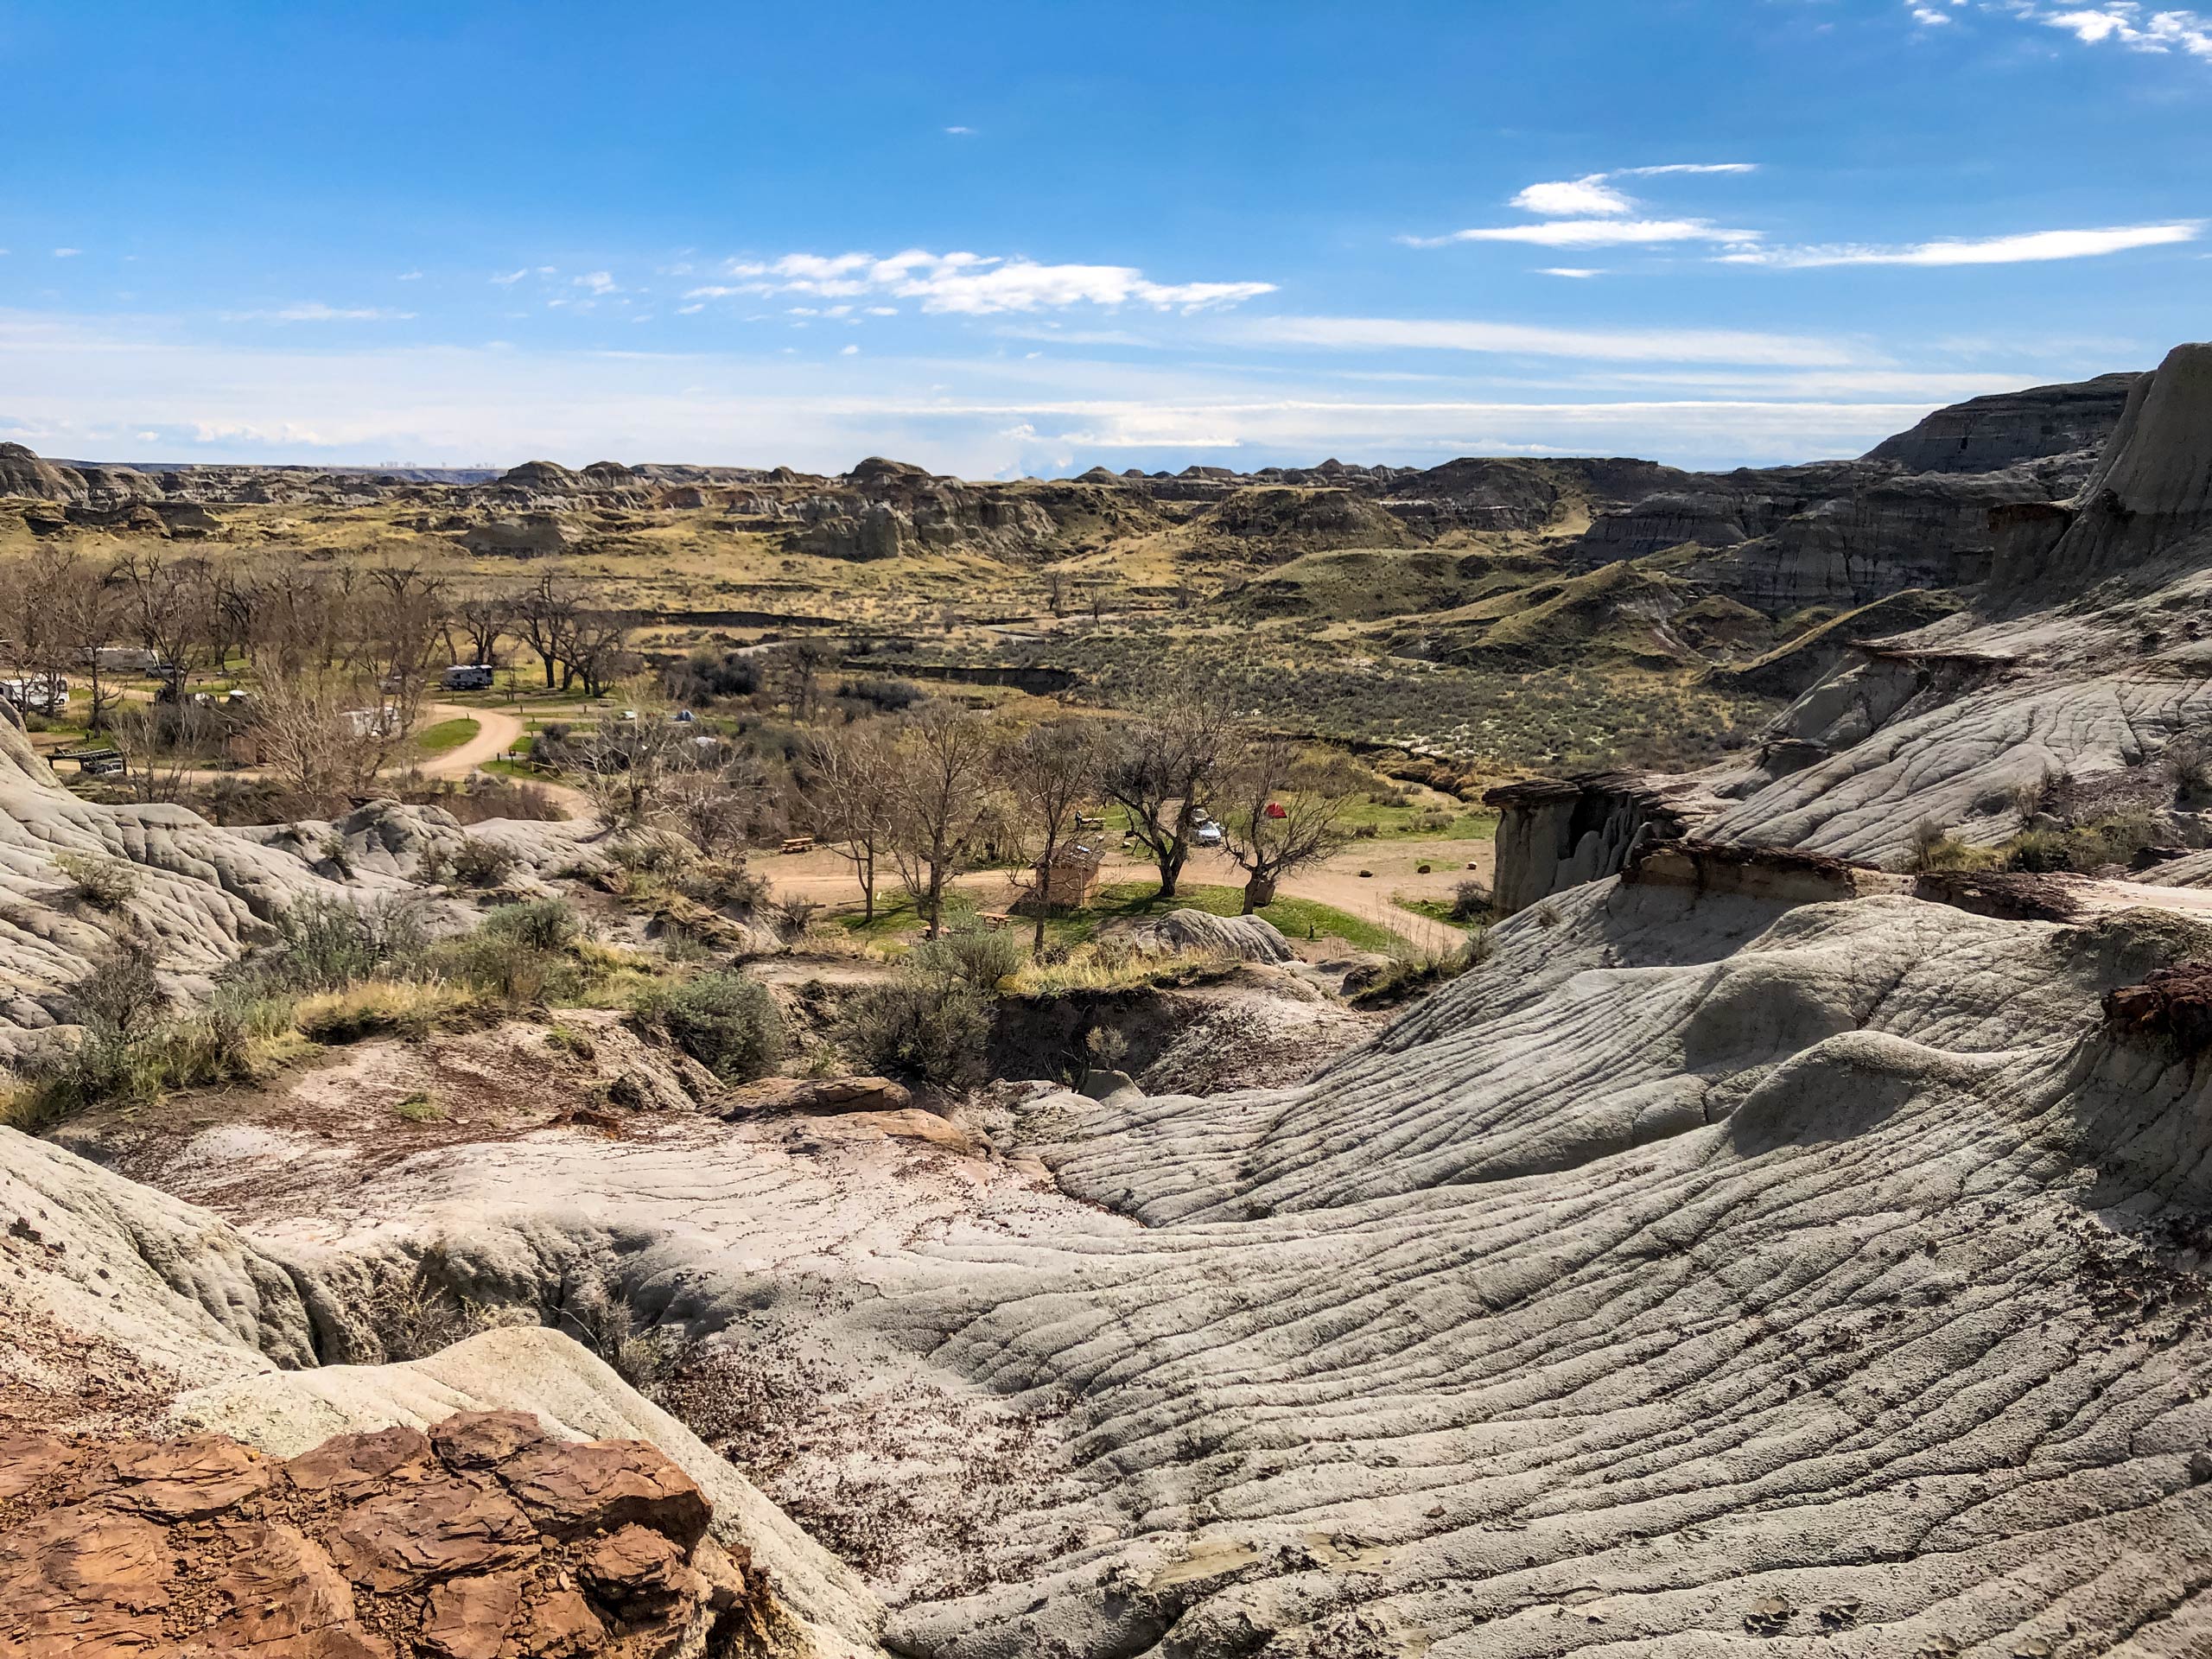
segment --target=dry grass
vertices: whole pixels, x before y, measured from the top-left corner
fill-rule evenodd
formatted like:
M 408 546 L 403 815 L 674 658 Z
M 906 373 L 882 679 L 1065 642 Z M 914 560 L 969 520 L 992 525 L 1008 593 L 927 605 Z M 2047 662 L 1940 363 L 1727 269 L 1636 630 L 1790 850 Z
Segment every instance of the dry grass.
M 1031 961 L 1004 981 L 1006 988 L 1016 994 L 1045 995 L 1122 990 L 1153 985 L 1187 983 L 1195 979 L 1224 974 L 1236 966 L 1235 958 L 1208 952 L 1180 951 L 1170 954 L 1140 953 L 1110 939 L 1071 948 L 1063 960 Z
M 329 1045 L 350 1043 L 372 1035 L 396 1033 L 416 1038 L 474 1012 L 480 1002 L 476 992 L 450 982 L 377 978 L 304 998 L 295 1010 L 294 1021 L 300 1033 L 312 1041 Z

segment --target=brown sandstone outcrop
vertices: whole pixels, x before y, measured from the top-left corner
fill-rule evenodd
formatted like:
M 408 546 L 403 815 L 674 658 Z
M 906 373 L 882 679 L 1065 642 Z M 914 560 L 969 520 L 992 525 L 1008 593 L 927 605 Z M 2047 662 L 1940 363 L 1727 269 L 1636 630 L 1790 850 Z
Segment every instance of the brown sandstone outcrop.
M 644 1441 L 556 1441 L 524 1412 L 459 1413 L 424 1433 L 410 1427 L 340 1435 L 285 1461 L 214 1433 L 163 1442 L 20 1434 L 0 1441 L 0 1654 L 6 1659 L 94 1659 L 159 1652 L 188 1659 L 250 1654 L 272 1659 L 645 1659 L 767 1651 L 770 1599 L 748 1567 L 705 1535 L 709 1505 L 696 1484 Z

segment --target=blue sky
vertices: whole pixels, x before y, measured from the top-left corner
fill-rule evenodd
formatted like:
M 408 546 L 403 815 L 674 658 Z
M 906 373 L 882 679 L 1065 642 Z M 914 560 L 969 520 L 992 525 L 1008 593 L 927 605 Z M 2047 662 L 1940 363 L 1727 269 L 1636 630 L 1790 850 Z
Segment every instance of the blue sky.
M 2094 0 L 1460 0 L 1459 3 L 721 5 L 107 3 L 101 0 L 1 0 L 0 436 L 70 458 L 450 463 L 665 460 L 841 468 L 877 452 L 973 476 L 1344 459 L 1428 464 L 1463 453 L 1633 453 L 1696 466 L 1854 454 L 1936 404 L 1987 390 L 2152 364 L 2175 340 L 2204 335 L 2212 240 L 2212 16 Z

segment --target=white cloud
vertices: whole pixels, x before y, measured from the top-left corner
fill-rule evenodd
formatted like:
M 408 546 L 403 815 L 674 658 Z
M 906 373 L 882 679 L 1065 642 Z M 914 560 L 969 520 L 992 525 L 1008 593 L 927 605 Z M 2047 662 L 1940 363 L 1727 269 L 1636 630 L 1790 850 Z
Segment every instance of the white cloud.
M 1133 267 L 1039 262 L 958 251 L 938 255 L 917 249 L 885 257 L 856 252 L 831 256 L 792 253 L 772 261 L 729 261 L 724 270 L 741 282 L 699 287 L 685 292 L 686 300 L 719 299 L 736 296 L 798 295 L 844 301 L 873 295 L 917 301 L 925 313 L 977 315 L 1066 308 L 1084 304 L 1109 307 L 1134 304 L 1188 314 L 1229 307 L 1275 290 L 1274 284 L 1257 282 L 1160 283 Z M 887 314 L 891 308 L 870 308 L 874 314 Z
M 503 286 L 511 286 L 530 274 L 527 267 L 510 272 L 493 275 L 488 279 L 493 284 Z
M 971 136 L 976 130 L 965 125 L 948 125 L 943 130 L 946 134 L 958 136 Z
M 337 308 L 321 302 L 296 302 L 283 308 L 221 313 L 224 321 L 314 322 L 318 321 L 378 321 L 413 320 L 416 313 L 378 308 Z
M 411 270 L 399 274 L 396 280 L 403 282 L 410 282 L 421 280 L 423 274 L 419 270 Z
M 841 348 L 840 354 L 849 356 L 859 354 L 861 348 L 856 345 L 849 344 Z
M 1510 205 L 1531 213 L 1554 218 L 1568 218 L 1627 214 L 1636 205 L 1629 196 L 1603 182 L 1606 175 L 1599 173 L 1573 181 L 1534 183 L 1513 196 Z
M 2134 50 L 2164 54 L 2177 49 L 2191 55 L 2212 59 L 2212 22 L 2196 13 L 2177 10 L 2161 10 L 2145 18 L 2139 5 L 2116 3 L 2096 9 L 2064 11 L 2045 16 L 2040 21 L 2075 34 L 2078 39 L 2093 45 L 2109 39 Z
M 2167 8 L 2146 14 L 2143 6 L 2133 0 L 2108 0 L 2104 3 L 2083 7 L 2056 7 L 2028 0 L 1980 0 L 1980 9 L 2069 34 L 2082 43 L 2097 46 L 2111 43 L 2133 52 L 2157 54 L 2181 54 L 2212 60 L 2212 18 L 2190 10 Z M 1929 7 L 1921 0 L 1907 0 L 1916 19 L 1924 22 Z
M 1622 177 L 1643 177 L 1681 175 L 1737 175 L 1748 174 L 1758 170 L 1758 164 L 1747 162 L 1724 162 L 1720 163 L 1673 163 L 1621 168 L 1604 176 Z
M 1561 267 L 1541 268 L 1538 273 L 1558 277 L 1573 279 L 1586 279 L 1593 278 L 1603 274 L 1599 270 L 1589 268 Z
M 1570 329 L 1483 321 L 1302 316 L 1273 318 L 1240 325 L 1234 336 L 1252 342 L 1334 348 L 1442 350 L 1608 360 L 1812 366 L 1853 362 L 1861 354 L 1841 343 L 1808 337 L 1707 329 Z
M 1793 269 L 1854 265 L 1942 266 L 2031 263 L 2102 256 L 2137 248 L 2184 243 L 2196 239 L 2201 227 L 2192 222 L 2097 229 L 2042 231 L 1979 239 L 1946 238 L 1903 247 L 1839 246 L 1739 250 L 1719 257 L 1722 262 Z
M 1916 21 L 1924 26 L 1943 26 L 1950 24 L 1954 19 L 1947 13 L 1936 10 L 1927 5 L 1913 4 L 1910 8 L 1911 14 Z
M 1706 219 L 1579 219 L 1539 222 L 1528 225 L 1470 228 L 1433 238 L 1406 237 L 1400 239 L 1413 246 L 1434 247 L 1457 243 L 1495 241 L 1554 247 L 1592 247 L 1699 241 L 1745 245 L 1759 240 L 1758 232 L 1717 226 Z
M 52 257 L 57 258 L 69 258 L 78 257 L 82 251 L 73 247 L 57 247 L 52 250 Z
M 598 270 L 578 276 L 572 279 L 574 285 L 586 288 L 597 296 L 620 292 L 608 271 Z

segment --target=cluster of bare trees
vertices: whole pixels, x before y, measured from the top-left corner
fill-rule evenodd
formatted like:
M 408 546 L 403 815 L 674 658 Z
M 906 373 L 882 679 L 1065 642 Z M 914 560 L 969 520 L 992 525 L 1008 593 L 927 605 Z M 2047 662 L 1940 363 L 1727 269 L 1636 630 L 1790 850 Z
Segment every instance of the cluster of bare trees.
M 894 870 L 934 936 L 941 923 L 946 883 L 1012 840 L 1036 876 L 1034 946 L 1045 944 L 1045 894 L 1053 866 L 1076 836 L 1086 807 L 1116 805 L 1159 871 L 1160 896 L 1173 898 L 1193 849 L 1215 843 L 1244 871 L 1243 908 L 1249 912 L 1273 901 L 1281 878 L 1344 844 L 1356 781 L 1338 765 L 1311 756 L 1301 744 L 1249 732 L 1216 698 L 1189 691 L 1122 722 L 1074 715 L 1010 728 L 980 714 L 933 703 L 899 721 L 863 721 L 816 734 L 806 753 L 804 791 L 818 832 L 851 863 L 871 918 L 883 868 Z
M 189 774 L 229 734 L 245 734 L 261 766 L 301 807 L 332 804 L 362 791 L 396 754 L 449 662 L 498 663 L 503 643 L 512 639 L 541 656 L 547 684 L 602 696 L 611 681 L 637 666 L 626 645 L 633 619 L 590 603 L 582 586 L 551 570 L 506 592 L 461 592 L 453 575 L 418 562 L 308 559 L 289 553 L 216 560 L 156 544 L 106 562 L 73 553 L 22 560 L 0 574 L 0 652 L 14 676 L 47 683 L 40 705 L 57 705 L 65 682 L 85 691 L 73 709 L 127 754 L 130 787 L 143 798 L 174 799 Z M 251 695 L 211 712 L 193 682 L 226 673 L 251 680 Z M 159 683 L 153 702 L 124 694 L 123 681 L 151 677 Z

